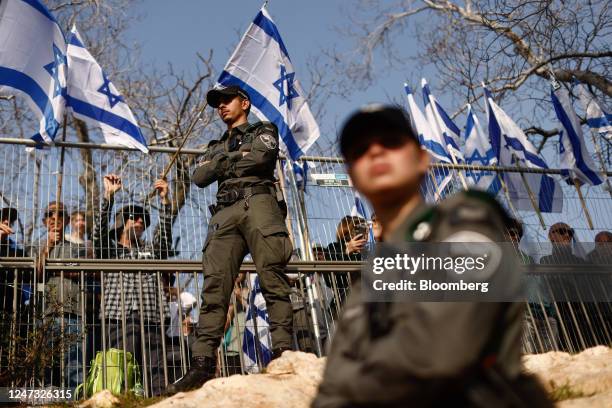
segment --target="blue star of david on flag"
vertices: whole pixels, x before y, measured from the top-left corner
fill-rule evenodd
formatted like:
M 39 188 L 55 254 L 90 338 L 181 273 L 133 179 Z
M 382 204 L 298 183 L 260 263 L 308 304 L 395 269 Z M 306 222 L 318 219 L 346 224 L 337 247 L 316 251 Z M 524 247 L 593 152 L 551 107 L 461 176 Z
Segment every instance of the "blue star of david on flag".
M 294 87 L 294 82 L 295 72 L 287 73 L 285 65 L 281 64 L 280 67 L 280 78 L 273 83 L 274 87 L 279 91 L 279 106 L 283 106 L 286 102 L 288 109 L 291 109 L 291 99 L 298 97 L 299 95 L 297 91 Z M 285 82 L 286 84 L 287 93 L 285 93 Z
M 121 95 L 119 95 L 113 94 L 110 88 L 110 82 L 105 73 L 104 72 L 102 73 L 103 77 L 103 85 L 97 91 L 101 93 L 108 97 L 111 108 L 113 108 L 116 104 L 120 102 L 124 102 L 124 101 Z
M 472 164 L 479 163 L 484 166 L 489 165 L 489 157 L 481 155 L 478 150 L 474 150 L 473 155 L 465 157 L 466 162 Z M 478 184 L 482 177 L 485 176 L 492 175 L 492 172 L 482 171 L 470 171 L 470 175 L 474 180 L 475 183 Z
M 54 82 L 54 91 L 53 98 L 61 94 L 63 89 L 60 82 L 59 73 L 59 67 L 66 62 L 66 57 L 57 46 L 53 43 L 53 52 L 54 60 L 48 64 L 43 67 L 51 76 Z

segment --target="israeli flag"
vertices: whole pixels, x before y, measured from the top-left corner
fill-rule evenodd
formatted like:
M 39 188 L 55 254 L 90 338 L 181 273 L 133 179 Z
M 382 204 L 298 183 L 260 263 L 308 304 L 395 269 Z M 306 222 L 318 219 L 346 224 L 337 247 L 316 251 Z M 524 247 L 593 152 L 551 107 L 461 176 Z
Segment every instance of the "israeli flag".
M 84 45 L 76 27 L 72 27 L 67 51 L 68 57 L 68 79 L 67 103 L 74 116 L 94 126 L 100 126 L 106 142 L 110 144 L 136 148 L 148 154 L 147 143 L 141 131 L 133 114 L 121 95 L 106 75 L 100 66 Z
M 264 5 L 247 30 L 228 62 L 218 81 L 221 86 L 238 85 L 249 94 L 253 113 L 261 120 L 270 121 L 278 127 L 284 153 L 293 160 L 297 160 L 319 137 L 319 129 L 305 98 L 305 94 L 298 81 L 287 50 L 276 26 Z
M 66 84 L 66 40 L 58 23 L 54 17 L 39 0 L 2 0 L 0 4 L 0 92 L 12 92 L 17 91 L 25 96 L 39 122 L 38 133 L 31 138 L 40 143 L 52 143 L 63 119 L 65 105 L 64 97 Z
M 256 274 L 249 274 L 250 286 L 249 301 L 246 313 L 245 327 L 242 346 L 245 368 L 248 373 L 255 373 L 259 372 L 258 360 L 261 356 L 261 366 L 265 368 L 272 358 L 272 347 L 268 315 L 264 298 L 259 283 L 259 276 Z
M 603 181 L 587 149 L 584 141 L 580 122 L 572 106 L 568 92 L 563 86 L 556 90 L 551 90 L 551 98 L 557 116 L 563 128 L 560 135 L 560 158 L 561 168 L 566 170 L 564 174 L 569 184 L 573 184 L 573 179 L 577 179 L 583 184 L 600 185 Z
M 493 166 L 497 164 L 497 159 L 495 156 L 487 136 L 483 131 L 479 121 L 470 104 L 468 104 L 468 111 L 465 132 L 464 159 L 467 164 L 487 166 Z M 480 189 L 486 191 L 495 196 L 499 191 L 501 187 L 500 179 L 494 171 L 488 171 L 468 170 L 466 173 L 468 177 L 468 182 Z
M 489 128 L 489 136 L 492 148 L 499 165 L 512 167 L 516 166 L 539 169 L 548 169 L 547 165 L 522 130 L 494 101 L 490 93 L 485 87 Z M 563 195 L 562 190 L 557 181 L 548 175 L 532 173 L 523 173 L 529 189 L 533 194 L 540 211 L 548 213 L 553 212 L 561 212 L 563 204 Z M 518 210 L 529 211 L 533 210 L 528 191 L 520 173 L 503 173 L 509 192 L 510 198 Z
M 427 81 L 423 78 L 421 83 L 426 117 L 431 127 L 432 131 L 439 135 L 438 138 L 442 140 L 451 158 L 453 155 L 457 162 L 463 161 L 463 156 L 459 146 L 460 134 L 461 132 L 431 93 Z
M 584 84 L 577 82 L 574 90 L 577 95 L 586 114 L 587 124 L 593 132 L 602 136 L 607 140 L 612 142 L 612 114 L 606 112 L 600 105 L 593 94 L 588 91 Z
M 293 183 L 289 176 L 289 172 L 293 172 L 294 179 L 297 189 L 306 192 L 306 188 L 308 175 L 308 171 L 310 166 L 308 162 L 304 161 L 301 165 L 297 162 L 287 159 L 285 165 L 285 178 L 288 183 Z
M 432 130 L 427 120 L 415 101 L 410 87 L 405 82 L 404 87 L 407 97 L 411 119 L 422 148 L 426 149 L 430 153 L 433 162 L 452 163 L 452 159 L 446 149 L 443 141 L 441 140 L 440 135 Z M 440 169 L 436 168 L 432 173 L 435 177 L 431 186 L 428 179 L 425 180 L 423 188 L 425 198 L 431 201 L 435 200 L 431 195 L 432 192 L 437 193 L 440 197 L 444 196 L 450 184 L 452 177 L 447 169 Z

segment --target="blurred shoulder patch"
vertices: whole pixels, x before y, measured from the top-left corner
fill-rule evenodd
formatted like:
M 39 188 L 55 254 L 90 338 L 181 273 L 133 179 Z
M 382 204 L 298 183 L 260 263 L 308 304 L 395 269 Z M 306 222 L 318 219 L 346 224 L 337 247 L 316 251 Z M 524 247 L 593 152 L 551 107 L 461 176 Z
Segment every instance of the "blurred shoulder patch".
M 264 144 L 268 149 L 275 149 L 278 145 L 278 144 L 274 136 L 273 136 L 269 134 L 265 133 L 260 135 L 260 138 Z
M 494 242 L 491 238 L 486 235 L 476 231 L 468 230 L 464 230 L 453 233 L 440 242 L 461 243 L 472 243 L 470 242 L 487 243 Z

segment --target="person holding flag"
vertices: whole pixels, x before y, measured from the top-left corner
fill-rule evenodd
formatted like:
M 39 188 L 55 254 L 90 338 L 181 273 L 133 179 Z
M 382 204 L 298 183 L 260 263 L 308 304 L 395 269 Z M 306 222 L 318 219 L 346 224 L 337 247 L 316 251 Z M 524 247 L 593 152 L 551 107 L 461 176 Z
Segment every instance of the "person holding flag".
M 202 303 L 195 341 L 191 346 L 192 354 L 191 368 L 182 379 L 168 387 L 168 394 L 196 388 L 214 377 L 216 372 L 216 354 L 223 334 L 232 291 L 244 257 L 250 253 L 256 266 L 262 293 L 267 305 L 272 343 L 272 358 L 279 357 L 283 351 L 291 349 L 292 339 L 292 308 L 289 296 L 291 291 L 288 279 L 284 271 L 292 253 L 292 246 L 284 220 L 285 216 L 276 198 L 274 171 L 279 153 L 279 136 L 276 126 L 269 122 L 258 122 L 250 124 L 247 119 L 251 106 L 251 96 L 239 86 L 216 87 L 208 92 L 207 101 L 218 113 L 227 126 L 227 130 L 220 139 L 209 143 L 207 152 L 191 178 L 197 186 L 203 188 L 218 181 L 217 202 L 211 209 L 212 217 L 209 222 L 208 234 L 203 250 L 204 285 L 202 292 Z

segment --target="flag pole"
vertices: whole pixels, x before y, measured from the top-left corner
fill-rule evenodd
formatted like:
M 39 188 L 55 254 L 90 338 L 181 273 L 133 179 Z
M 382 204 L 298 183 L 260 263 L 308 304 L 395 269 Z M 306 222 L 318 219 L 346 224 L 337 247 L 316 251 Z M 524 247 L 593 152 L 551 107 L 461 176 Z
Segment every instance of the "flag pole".
M 605 184 L 606 182 L 608 192 L 612 199 L 612 187 L 610 183 L 609 179 L 607 175 L 607 167 L 605 164 L 601 150 L 599 144 L 598 144 L 595 136 L 594 131 L 591 130 L 591 135 L 592 139 L 601 168 L 603 175 L 602 175 L 605 179 Z
M 519 162 L 514 153 L 512 155 L 514 159 L 515 166 L 519 171 L 519 173 L 527 191 L 529 199 L 537 215 L 541 225 L 544 230 L 546 227 L 543 217 L 535 199 L 534 195 L 529 186 L 523 171 L 522 172 L 522 167 L 519 166 Z
M 449 144 L 447 144 L 447 147 L 452 160 L 455 165 L 458 165 L 458 162 L 454 153 L 453 150 L 452 146 Z M 457 171 L 458 175 L 461 182 L 465 191 L 466 189 L 467 191 L 468 187 L 466 181 L 462 173 L 458 170 Z
M 429 176 L 435 188 L 434 192 L 436 201 L 440 201 L 441 197 L 439 190 L 440 187 L 439 186 L 435 178 L 435 175 L 430 171 L 428 171 Z
M 508 201 L 508 204 L 510 209 L 514 215 L 517 220 L 519 216 L 519 215 L 516 209 L 512 203 L 512 201 L 510 197 L 509 190 L 505 182 L 501 176 L 499 172 L 497 172 L 497 177 L 500 182 L 500 183 Z
M 176 161 L 188 138 L 191 134 L 196 124 L 200 119 L 202 114 L 208 105 L 205 102 L 202 108 L 198 112 L 194 121 L 190 125 L 180 145 L 176 151 L 171 158 L 170 162 L 166 166 L 162 174 L 161 179 L 166 180 L 167 176 L 173 165 Z M 153 189 L 147 197 L 150 199 L 156 195 L 156 189 Z
M 583 211 L 585 214 L 589 228 L 592 230 L 594 229 L 591 217 L 586 205 L 580 186 L 580 185 L 577 178 L 572 178 L 574 187 L 576 188 Z
M 60 148 L 60 161 L 59 165 L 57 182 L 56 195 L 56 199 L 59 203 L 61 201 L 61 197 L 63 185 L 63 173 L 65 158 L 65 147 L 62 145 Z M 67 115 L 68 114 L 64 113 L 63 120 L 62 134 L 61 141 L 65 143 L 67 128 Z

